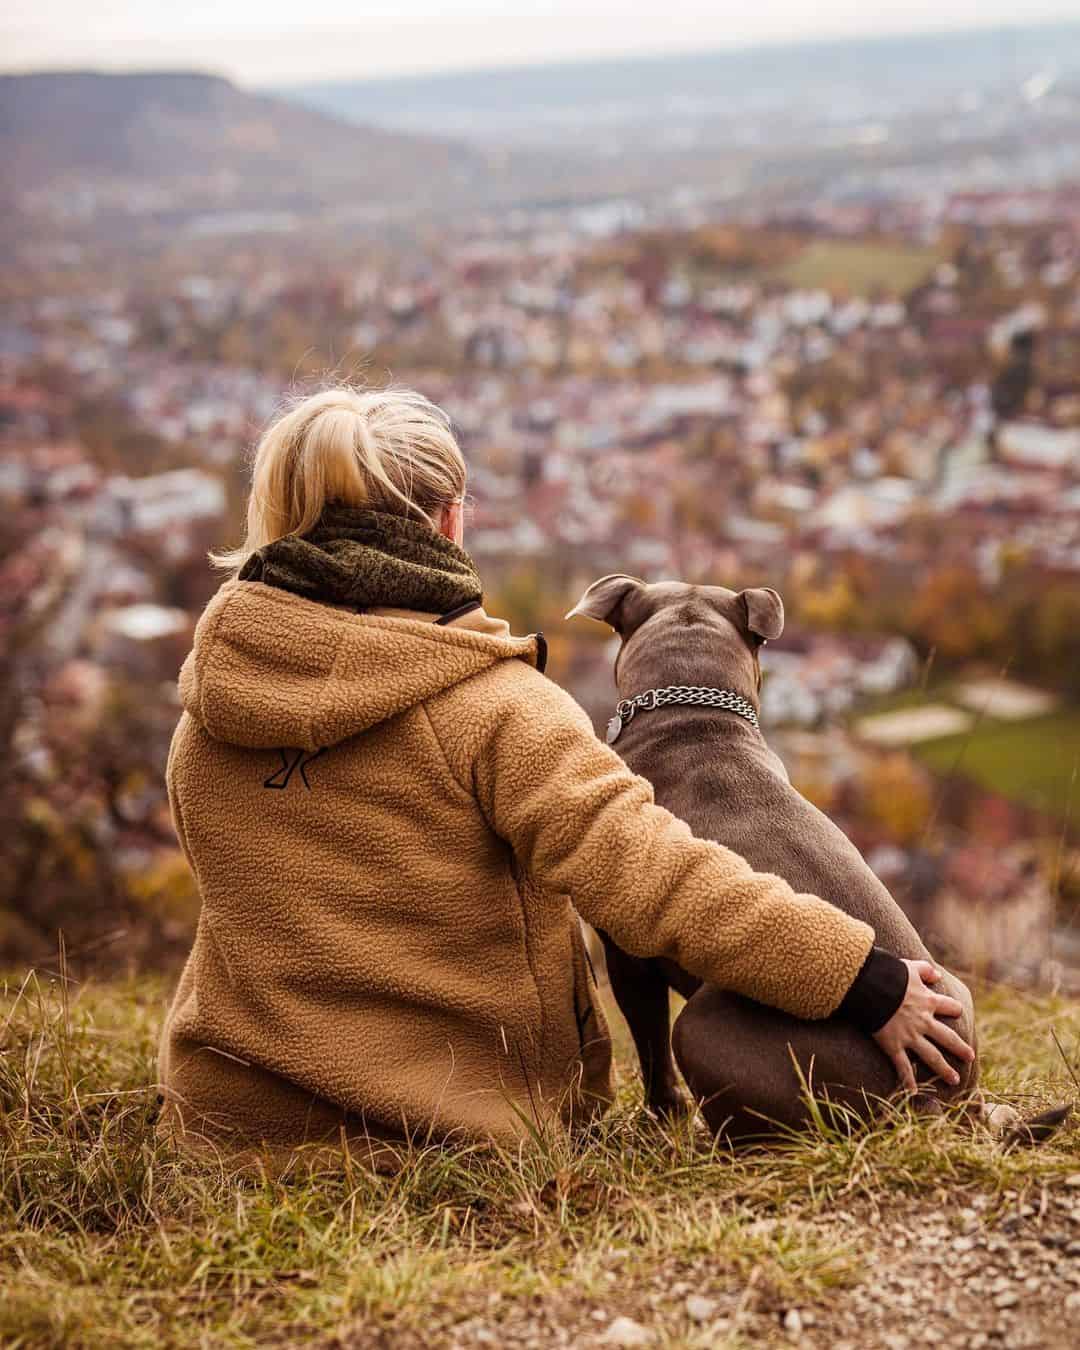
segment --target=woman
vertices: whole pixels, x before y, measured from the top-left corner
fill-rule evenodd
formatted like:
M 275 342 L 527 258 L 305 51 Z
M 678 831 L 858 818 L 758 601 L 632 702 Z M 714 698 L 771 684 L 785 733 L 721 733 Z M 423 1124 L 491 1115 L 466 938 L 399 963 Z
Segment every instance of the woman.
M 610 1045 L 578 923 L 578 912 L 631 953 L 669 956 L 694 974 L 802 1017 L 851 1016 L 895 1056 L 952 1035 L 933 1015 L 960 1012 L 922 983 L 934 970 L 876 952 L 872 929 L 689 832 L 597 737 L 575 701 L 543 676 L 544 639 L 517 636 L 481 608 L 481 581 L 463 546 L 464 462 L 444 414 L 415 392 L 335 389 L 302 400 L 267 430 L 256 451 L 244 546 L 215 560 L 235 572 L 206 607 L 179 678 L 183 709 L 166 772 L 175 827 L 203 897 L 197 934 L 164 1028 L 160 1061 L 164 1126 L 190 1144 L 283 1149 L 342 1140 L 379 1151 L 408 1138 L 513 1141 L 558 1122 L 575 1129 L 611 1102 Z

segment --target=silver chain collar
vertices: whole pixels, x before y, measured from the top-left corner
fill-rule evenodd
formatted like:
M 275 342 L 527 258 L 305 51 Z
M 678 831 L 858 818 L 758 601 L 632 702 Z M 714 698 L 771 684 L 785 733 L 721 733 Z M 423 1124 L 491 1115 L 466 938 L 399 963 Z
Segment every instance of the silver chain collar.
M 756 710 L 746 698 L 732 690 L 699 686 L 672 686 L 649 690 L 630 699 L 621 700 L 617 705 L 615 715 L 609 720 L 606 737 L 607 743 L 612 744 L 638 711 L 645 711 L 672 705 L 706 706 L 719 708 L 735 713 L 758 729 L 759 721 Z

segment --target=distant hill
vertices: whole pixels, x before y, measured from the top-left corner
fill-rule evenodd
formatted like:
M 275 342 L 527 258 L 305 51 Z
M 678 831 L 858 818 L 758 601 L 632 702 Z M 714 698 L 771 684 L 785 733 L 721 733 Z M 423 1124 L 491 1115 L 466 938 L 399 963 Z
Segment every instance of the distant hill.
M 816 41 L 383 78 L 298 83 L 272 91 L 347 120 L 400 132 L 456 136 L 479 151 L 504 152 L 514 167 L 513 181 L 540 201 L 565 201 L 614 196 L 663 198 L 673 192 L 786 205 L 801 198 L 842 200 L 1052 186 L 1080 177 L 1080 24 L 1075 22 Z
M 958 101 L 1024 99 L 1023 82 L 1044 72 L 1058 90 L 1066 84 L 1075 92 L 1080 74 L 1080 23 L 1066 23 L 784 43 L 650 56 L 633 56 L 384 78 L 302 82 L 275 91 L 350 120 L 415 132 L 433 129 L 476 143 L 583 145 L 592 137 L 603 146 L 676 150 L 685 145 L 729 144 L 746 136 L 756 149 L 776 136 L 812 138 L 814 123 L 863 116 L 890 120 L 927 111 L 955 115 Z
M 462 195 L 481 179 L 487 167 L 483 155 L 455 142 L 346 123 L 327 113 L 267 94 L 249 93 L 221 77 L 191 72 L 131 73 L 58 72 L 0 76 L 0 153 L 4 166 L 3 199 L 70 201 L 85 212 L 87 200 L 127 209 L 307 208 L 346 203 L 375 205 L 422 196 Z

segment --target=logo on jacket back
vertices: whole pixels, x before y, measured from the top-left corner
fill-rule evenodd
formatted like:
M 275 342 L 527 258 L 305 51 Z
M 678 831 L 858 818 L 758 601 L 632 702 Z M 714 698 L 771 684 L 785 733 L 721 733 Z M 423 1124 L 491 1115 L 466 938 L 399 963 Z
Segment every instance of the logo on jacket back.
M 281 758 L 281 765 L 263 781 L 263 788 L 285 790 L 288 786 L 298 768 L 305 789 L 310 790 L 311 786 L 307 776 L 307 767 L 324 752 L 326 747 L 322 747 L 312 753 L 302 749 L 293 749 L 279 748 L 278 753 Z

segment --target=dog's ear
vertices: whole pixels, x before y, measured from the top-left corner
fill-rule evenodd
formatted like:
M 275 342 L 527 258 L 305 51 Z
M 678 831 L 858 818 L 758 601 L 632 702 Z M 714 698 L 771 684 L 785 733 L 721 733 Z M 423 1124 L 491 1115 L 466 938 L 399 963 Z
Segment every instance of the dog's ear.
M 776 591 L 770 588 L 755 588 L 742 591 L 739 596 L 745 606 L 747 627 L 750 633 L 763 640 L 774 640 L 782 634 L 784 626 L 784 609 L 781 597 Z
M 620 612 L 624 602 L 631 593 L 645 586 L 645 582 L 625 574 L 611 574 L 596 581 L 587 588 L 577 603 L 566 615 L 566 619 L 581 615 L 607 624 L 617 632 L 621 632 Z

